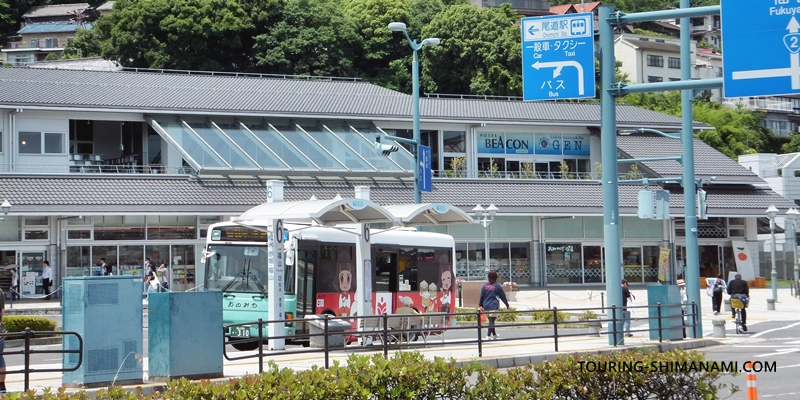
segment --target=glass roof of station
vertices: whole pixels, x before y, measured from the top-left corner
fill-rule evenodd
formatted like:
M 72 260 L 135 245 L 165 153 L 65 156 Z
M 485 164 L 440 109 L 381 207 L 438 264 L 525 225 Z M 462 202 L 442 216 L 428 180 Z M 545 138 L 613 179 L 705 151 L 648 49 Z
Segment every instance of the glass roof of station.
M 406 148 L 398 144 L 399 151 L 392 153 L 389 158 L 379 155 L 374 146 L 376 135 L 382 131 L 373 125 L 365 123 L 357 126 L 341 121 L 331 121 L 251 119 L 156 116 L 149 120 L 150 125 L 161 135 L 177 147 L 187 162 L 198 171 L 255 174 L 262 172 L 311 173 L 321 172 L 338 173 L 359 173 L 367 175 L 411 173 L 414 165 L 414 157 Z

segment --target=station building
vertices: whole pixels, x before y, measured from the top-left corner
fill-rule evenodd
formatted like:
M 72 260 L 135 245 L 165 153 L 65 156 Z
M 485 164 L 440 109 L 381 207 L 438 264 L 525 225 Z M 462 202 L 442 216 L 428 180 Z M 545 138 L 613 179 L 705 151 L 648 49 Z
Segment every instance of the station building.
M 12 204 L 0 225 L 0 266 L 20 265 L 23 272 L 40 273 L 43 259 L 52 261 L 57 289 L 63 276 L 97 274 L 101 256 L 117 274 L 141 274 L 144 257 L 170 264 L 173 291 L 200 287 L 204 273 L 199 262 L 207 227 L 266 201 L 266 180 L 283 180 L 286 201 L 353 196 L 355 186 L 371 186 L 371 199 L 383 205 L 413 203 L 413 155 L 404 147 L 384 158 L 374 148 L 376 137 L 387 134 L 412 138 L 411 96 L 358 80 L 139 70 L 120 72 L 0 67 L 0 199 Z M 512 280 L 522 286 L 601 286 L 605 280 L 600 152 L 600 105 L 591 103 L 535 102 L 430 96 L 421 99 L 421 143 L 432 148 L 432 191 L 421 194 L 424 203 L 449 203 L 469 212 L 477 205 L 495 204 L 499 211 L 491 224 L 425 228 L 454 235 L 457 242 L 457 276 L 462 279 L 484 279 L 486 267 L 498 270 L 502 281 Z M 770 190 L 756 174 L 695 139 L 696 175 L 707 182 L 709 219 L 699 221 L 701 277 L 737 269 L 752 277 L 758 264 L 757 234 L 769 224 L 763 212 L 771 203 L 783 211 L 795 204 Z M 666 281 L 672 281 L 684 269 L 685 247 L 680 163 L 664 161 L 620 165 L 622 178 L 675 177 L 675 181 L 649 185 L 649 190 L 670 190 L 670 220 L 644 220 L 637 217 L 637 199 L 642 183 L 619 185 L 624 278 L 635 285 L 657 282 L 662 249 L 669 249 Z M 621 158 L 680 156 L 681 142 L 652 134 L 619 135 L 618 152 Z M 617 105 L 618 129 L 652 128 L 666 132 L 679 132 L 680 118 L 629 106 Z M 484 234 L 488 237 L 488 261 Z

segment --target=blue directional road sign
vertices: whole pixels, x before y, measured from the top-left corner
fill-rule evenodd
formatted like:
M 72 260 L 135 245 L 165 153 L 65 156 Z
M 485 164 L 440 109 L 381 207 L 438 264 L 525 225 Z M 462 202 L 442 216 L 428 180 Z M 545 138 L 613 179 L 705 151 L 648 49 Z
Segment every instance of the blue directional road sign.
M 800 94 L 800 25 L 795 14 L 800 12 L 800 4 L 795 0 L 756 0 L 746 1 L 722 0 L 721 11 L 723 53 L 723 91 L 725 97 L 769 96 L 773 95 Z
M 427 146 L 419 145 L 419 165 L 416 167 L 419 168 L 419 191 L 432 192 L 432 156 L 431 147 Z
M 522 48 L 523 98 L 527 101 L 583 98 L 595 96 L 594 43 L 593 13 L 581 13 L 555 16 L 531 17 L 522 19 Z

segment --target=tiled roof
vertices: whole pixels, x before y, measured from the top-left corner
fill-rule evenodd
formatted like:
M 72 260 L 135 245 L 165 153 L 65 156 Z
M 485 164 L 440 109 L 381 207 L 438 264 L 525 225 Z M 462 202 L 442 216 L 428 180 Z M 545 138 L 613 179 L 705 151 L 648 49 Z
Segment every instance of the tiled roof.
M 694 138 L 695 166 L 695 176 L 705 179 L 716 176 L 716 181 L 720 182 L 761 184 L 765 182 L 754 173 L 740 164 L 699 140 Z M 630 158 L 652 158 L 681 156 L 682 152 L 682 145 L 680 140 L 672 139 L 652 134 L 634 134 L 625 136 L 617 136 L 617 148 Z M 643 162 L 648 169 L 663 177 L 680 176 L 683 170 L 681 164 L 676 161 Z
M 581 13 L 584 12 L 590 12 L 601 5 L 602 5 L 602 2 L 596 1 L 598 2 L 591 2 L 585 3 L 581 5 L 579 4 L 575 4 L 574 6 L 577 12 Z
M 238 214 L 266 200 L 265 184 L 254 181 L 199 181 L 185 178 L 159 177 L 68 177 L 0 176 L 0 185 L 4 190 L 4 196 L 12 205 L 12 213 L 19 215 L 93 215 L 115 213 L 161 214 L 178 212 L 204 214 Z M 504 213 L 543 215 L 563 214 L 602 215 L 602 188 L 599 183 L 587 181 L 517 181 L 436 179 L 433 184 L 433 192 L 421 194 L 424 202 L 453 204 L 468 212 L 477 204 L 494 204 Z M 780 210 L 791 207 L 795 204 L 768 189 L 707 185 L 709 214 L 725 216 L 762 216 L 765 208 L 774 203 Z M 320 199 L 354 196 L 354 184 L 345 182 L 286 182 L 283 195 L 287 201 L 308 199 L 313 195 Z M 372 182 L 371 199 L 383 205 L 412 203 L 412 186 L 402 182 L 382 183 Z M 619 185 L 620 214 L 635 215 L 641 185 Z M 678 216 L 682 214 L 683 199 L 679 187 L 670 194 L 671 214 Z
M 567 13 L 573 6 L 572 4 L 562 4 L 564 5 L 553 6 L 549 8 L 550 13 L 558 15 L 562 15 Z
M 96 10 L 101 11 L 111 11 L 115 2 L 116 1 L 109 1 L 105 3 L 97 7 L 96 6 Z
M 64 21 L 58 22 L 50 22 L 34 23 L 28 24 L 16 33 L 21 34 L 53 33 L 76 32 L 81 26 L 76 23 Z M 91 29 L 92 25 L 87 23 L 82 25 L 83 29 Z
M 85 10 L 91 6 L 87 3 L 73 3 L 71 4 L 67 4 L 49 5 L 33 7 L 26 12 L 23 16 L 23 18 L 35 18 L 59 16 L 64 16 L 73 15 L 78 10 Z
M 266 78 L 243 76 L 216 76 L 192 74 L 170 74 L 150 72 L 122 72 L 71 70 L 52 70 L 8 67 L 0 69 L 0 103 L 16 107 L 25 106 L 75 107 L 176 113 L 183 112 L 254 114 L 258 115 L 279 116 L 309 115 L 323 117 L 357 117 L 376 120 L 383 118 L 411 118 L 411 96 L 360 81 Z M 596 103 L 532 102 L 443 98 L 421 98 L 421 118 L 425 121 L 452 121 L 469 122 L 512 121 L 522 123 L 569 123 L 584 127 L 600 125 L 600 105 Z M 680 127 L 680 118 L 631 106 L 617 105 L 618 123 L 623 126 Z M 80 88 L 80 90 L 53 90 L 54 87 L 67 88 Z

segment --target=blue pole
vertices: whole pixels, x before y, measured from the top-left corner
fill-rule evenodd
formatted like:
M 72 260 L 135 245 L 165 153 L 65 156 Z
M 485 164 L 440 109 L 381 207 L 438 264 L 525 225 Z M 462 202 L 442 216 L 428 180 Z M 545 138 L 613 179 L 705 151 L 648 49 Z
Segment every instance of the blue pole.
M 608 303 L 612 313 L 608 329 L 610 345 L 624 344 L 622 305 L 622 292 L 621 288 L 622 272 L 619 215 L 616 116 L 616 102 L 611 90 L 615 77 L 614 34 L 610 20 L 614 7 L 610 5 L 601 5 L 599 9 L 599 16 L 601 87 L 601 150 L 602 172 L 604 237 L 606 278 L 606 292 L 608 296 Z
M 418 51 L 422 46 L 418 45 L 407 36 L 413 50 L 412 73 L 412 84 L 413 86 L 412 99 L 413 137 L 414 141 L 413 149 L 415 164 L 413 168 L 414 172 L 414 204 L 421 204 L 421 193 L 419 185 L 419 155 L 420 135 L 419 92 L 419 74 Z
M 694 165 L 692 91 L 683 89 L 681 93 L 682 123 L 682 130 L 681 137 L 683 152 L 683 173 L 682 184 L 684 192 L 686 259 L 686 265 L 685 278 L 687 298 L 689 303 L 701 304 L 699 266 L 699 256 L 697 222 L 695 168 Z M 682 17 L 680 21 L 681 63 L 681 81 L 691 81 L 691 64 L 690 43 L 691 25 L 689 17 Z M 691 338 L 702 338 L 702 324 L 701 307 L 697 307 L 696 323 L 691 332 Z M 690 8 L 690 0 L 680 0 L 680 9 Z

